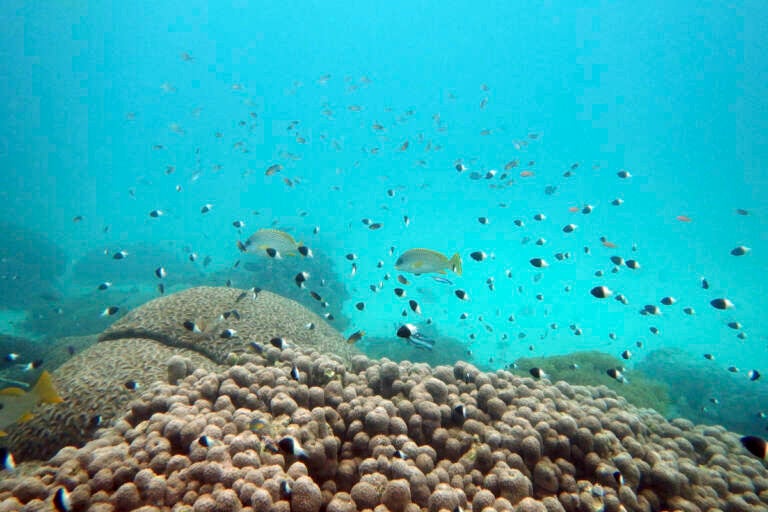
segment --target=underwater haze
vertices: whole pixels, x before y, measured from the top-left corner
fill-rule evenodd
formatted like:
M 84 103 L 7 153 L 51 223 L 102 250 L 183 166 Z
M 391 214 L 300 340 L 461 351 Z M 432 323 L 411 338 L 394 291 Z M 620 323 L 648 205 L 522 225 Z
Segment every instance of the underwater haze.
M 676 412 L 722 421 L 712 410 L 732 391 L 750 399 L 740 412 L 751 429 L 764 429 L 768 403 L 761 372 L 768 371 L 765 279 L 768 248 L 768 50 L 765 37 L 768 9 L 763 2 L 370 2 L 106 2 L 62 1 L 4 3 L 1 16 L 0 193 L 0 316 L 5 350 L 25 356 L 31 345 L 66 336 L 98 333 L 132 308 L 159 296 L 202 284 L 267 288 L 301 301 L 346 335 L 365 330 L 357 346 L 368 354 L 440 362 L 466 360 L 484 369 L 515 368 L 516 360 L 599 350 L 620 360 L 627 375 L 644 364 L 670 386 L 706 378 L 721 394 L 698 396 L 703 404 Z M 415 247 L 462 258 L 462 273 L 446 264 L 442 273 L 394 267 L 399 256 Z M 254 242 L 241 252 L 251 235 L 264 228 L 279 230 L 270 241 L 311 248 L 314 258 Z M 395 335 L 406 322 L 435 342 L 431 351 Z M 301 270 L 310 273 L 302 288 L 294 280 Z

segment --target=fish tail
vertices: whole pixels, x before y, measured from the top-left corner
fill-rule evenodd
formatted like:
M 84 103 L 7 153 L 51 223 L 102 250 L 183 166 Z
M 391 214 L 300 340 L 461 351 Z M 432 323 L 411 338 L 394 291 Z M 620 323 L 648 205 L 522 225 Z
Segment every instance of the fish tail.
M 460 256 L 458 252 L 451 257 L 449 263 L 454 273 L 460 276 L 462 275 L 462 261 Z
M 46 403 L 53 404 L 62 402 L 63 400 L 59 395 L 54 386 L 50 372 L 44 371 L 40 376 L 32 391 L 34 393 L 40 398 L 40 400 Z

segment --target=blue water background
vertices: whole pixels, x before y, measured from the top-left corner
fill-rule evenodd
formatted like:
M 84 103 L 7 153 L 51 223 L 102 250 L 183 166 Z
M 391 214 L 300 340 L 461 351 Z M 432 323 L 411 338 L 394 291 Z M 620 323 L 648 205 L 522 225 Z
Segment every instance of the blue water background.
M 438 332 L 465 340 L 479 362 L 493 356 L 498 366 L 529 354 L 560 354 L 594 347 L 617 355 L 621 350 L 683 347 L 696 357 L 705 352 L 718 353 L 718 364 L 768 369 L 765 284 L 768 99 L 764 5 L 759 2 L 710 3 L 692 2 L 449 2 L 100 2 L 6 2 L 1 19 L 4 34 L 0 50 L 0 157 L 2 217 L 51 237 L 67 251 L 72 263 L 95 250 L 115 251 L 137 241 L 169 248 L 177 255 L 180 268 L 199 273 L 200 264 L 188 262 L 183 247 L 214 258 L 208 271 L 227 269 L 239 257 L 232 220 L 244 219 L 247 233 L 276 221 L 305 243 L 332 253 L 353 297 L 344 311 L 371 336 L 391 336 L 406 302 L 392 294 L 392 280 L 376 295 L 367 288 L 389 272 L 399 251 L 423 246 L 464 257 L 464 275 L 449 287 L 418 276 L 408 290 L 425 311 L 418 324 L 431 317 Z M 515 158 L 522 164 L 510 172 L 516 183 L 506 188 L 488 188 L 499 179 L 471 181 L 469 172 L 499 169 Z M 593 299 L 588 290 L 601 283 L 628 296 L 631 305 Z M 98 282 L 81 285 L 70 273 L 59 283 L 64 294 L 91 297 Z M 657 317 L 640 316 L 638 310 L 670 294 L 680 301 Z M 639 260 L 643 268 L 610 274 L 612 254 Z M 152 264 L 136 303 L 155 297 Z M 713 310 L 708 300 L 727 296 L 737 307 L 725 312 Z M 742 342 L 725 323 L 740 321 L 749 337 Z M 551 266 L 539 272 L 527 263 L 531 257 L 546 257 Z M 358 273 L 351 278 L 345 253 L 358 254 Z M 383 229 L 371 232 L 360 220 L 365 217 L 385 223 Z M 479 264 L 468 257 L 476 249 L 496 256 Z M 264 170 L 275 162 L 285 166 L 281 174 L 265 178 Z M 736 259 L 728 251 L 743 243 L 753 251 Z M 593 214 L 570 213 L 568 207 L 594 205 Z M 460 287 L 472 298 L 460 303 L 451 292 Z M 571 221 L 580 228 L 565 236 L 560 228 Z M 567 262 L 555 262 L 554 252 L 572 252 Z M 460 175 L 453 168 L 459 158 L 470 170 Z M 614 250 L 600 246 L 600 235 L 619 246 Z M 152 220 L 147 213 L 158 207 L 168 214 Z M 562 175 L 575 162 L 581 164 L 570 179 Z M 480 315 L 495 328 L 491 334 L 476 319 Z M 300 178 L 301 183 L 288 188 L 281 178 Z M 369 304 L 363 313 L 353 309 L 357 299 Z M 630 170 L 632 179 L 617 179 L 619 169 Z M 577 324 L 584 334 L 574 337 L 568 325 Z M 206 202 L 215 205 L 212 213 L 199 214 Z M 544 194 L 546 184 L 559 187 L 553 196 Z M 531 219 L 538 211 L 548 215 L 543 223 Z M 245 139 L 247 155 L 232 146 Z M 517 176 L 523 168 L 536 172 L 531 178 Z M 495 292 L 487 289 L 486 278 L 495 277 Z M 683 315 L 684 306 L 695 307 L 697 315 Z M 734 214 L 736 207 L 750 210 L 748 217 Z M 626 200 L 621 207 L 610 206 L 616 196 Z M 286 151 L 302 157 L 294 161 L 280 155 Z M 533 245 L 538 236 L 548 239 L 544 247 Z M 477 216 L 489 216 L 489 225 L 478 224 Z M 701 290 L 702 275 L 713 285 Z M 424 151 L 429 142 L 440 151 Z M 397 150 L 408 139 L 408 151 Z

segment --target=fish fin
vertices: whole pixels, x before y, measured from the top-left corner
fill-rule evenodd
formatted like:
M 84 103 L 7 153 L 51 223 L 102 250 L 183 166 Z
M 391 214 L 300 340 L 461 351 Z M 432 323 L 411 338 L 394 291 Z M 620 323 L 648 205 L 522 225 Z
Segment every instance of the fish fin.
M 44 370 L 31 392 L 36 394 L 40 399 L 42 401 L 46 403 L 53 404 L 62 402 L 63 400 L 59 395 L 54 386 L 50 373 Z
M 461 258 L 458 252 L 456 252 L 449 261 L 451 265 L 453 272 L 460 276 L 462 275 L 462 263 Z
M 0 391 L 0 395 L 3 396 L 22 396 L 28 393 L 24 390 L 18 387 L 9 387 L 1 390 Z
M 18 422 L 21 423 L 29 421 L 34 418 L 34 415 L 30 412 L 25 412 L 18 420 Z
M 0 437 L 4 437 L 8 435 L 4 430 L 0 430 Z

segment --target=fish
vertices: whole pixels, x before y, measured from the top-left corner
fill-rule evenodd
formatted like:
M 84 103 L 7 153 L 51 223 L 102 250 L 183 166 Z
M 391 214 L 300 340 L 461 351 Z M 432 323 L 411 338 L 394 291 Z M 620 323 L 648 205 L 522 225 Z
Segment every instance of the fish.
M 529 372 L 534 378 L 539 379 L 544 378 L 548 378 L 548 376 L 542 368 L 536 367 L 529 369 Z
M 51 375 L 48 371 L 43 371 L 32 389 L 27 391 L 17 387 L 8 387 L 0 390 L 0 437 L 7 435 L 4 429 L 17 422 L 27 421 L 32 418 L 31 410 L 40 403 L 55 404 L 63 402 L 63 398 L 57 393 Z
M 98 290 L 103 291 L 109 289 L 112 285 L 114 283 L 107 281 L 100 283 L 97 288 Z
M 305 459 L 308 458 L 307 453 L 303 450 L 298 441 L 294 437 L 290 436 L 285 436 L 278 441 L 278 447 L 283 451 L 296 457 Z
M 631 269 L 636 270 L 640 268 L 640 263 L 633 259 L 629 259 L 625 261 L 625 265 L 626 267 Z
M 628 384 L 629 382 L 624 376 L 620 368 L 610 368 L 606 370 L 606 374 L 610 377 L 622 383 Z
M 210 212 L 213 208 L 213 204 L 207 203 L 208 204 L 204 204 L 201 208 L 201 213 L 204 214 Z
M 296 365 L 294 364 L 293 363 L 290 373 L 291 378 L 299 383 L 300 379 L 300 373 Z
M 461 289 L 458 289 L 454 291 L 454 293 L 458 299 L 465 301 L 469 301 L 469 296 L 467 292 Z
M 129 254 L 127 251 L 123 250 L 118 250 L 120 251 L 115 252 L 112 257 L 116 260 L 121 260 L 127 258 Z
M 37 359 L 28 363 L 17 365 L 21 370 L 25 372 L 33 370 L 39 368 L 43 365 L 43 359 Z
M 196 333 L 202 333 L 203 329 L 195 322 L 191 320 L 187 320 L 183 322 L 183 327 L 187 330 Z
M 167 270 L 162 266 L 155 269 L 155 274 L 158 279 L 162 279 L 166 277 L 167 275 Z
M 624 202 L 624 200 L 620 198 L 616 198 L 612 200 L 611 203 L 614 206 L 619 206 L 623 204 Z
M 12 454 L 7 447 L 0 447 L 0 471 L 4 470 L 9 472 L 14 471 L 16 466 L 14 458 Z
M 730 254 L 734 256 L 741 256 L 745 255 L 751 251 L 752 250 L 748 247 L 741 245 L 736 247 L 730 251 Z
M 290 234 L 280 230 L 268 228 L 260 229 L 254 233 L 244 242 L 238 242 L 238 248 L 243 252 L 262 254 L 272 257 L 276 257 L 278 254 L 284 256 L 296 256 L 301 244 L 296 242 Z M 275 256 L 270 256 L 267 251 L 270 249 L 275 252 Z
M 269 343 L 273 346 L 281 350 L 283 350 L 287 348 L 288 347 L 288 343 L 284 338 L 280 337 L 274 337 L 269 340 Z
M 349 344 L 353 344 L 360 340 L 367 333 L 363 330 L 358 330 L 351 334 L 345 341 Z
M 466 407 L 464 404 L 456 404 L 452 409 L 451 413 L 451 417 L 453 422 L 458 424 L 462 424 L 468 417 Z
M 137 390 L 140 386 L 140 385 L 137 381 L 133 380 L 128 380 L 128 381 L 124 383 L 124 387 L 129 390 L 133 391 Z
M 236 330 L 231 328 L 227 328 L 220 333 L 220 338 L 225 339 L 229 339 L 237 336 L 237 332 Z
M 717 298 L 710 301 L 710 304 L 715 308 L 720 310 L 724 310 L 733 308 L 734 304 L 730 300 L 726 298 Z
M 162 210 L 158 209 L 154 209 L 149 212 L 149 216 L 153 218 L 158 218 L 164 215 L 166 213 Z
M 765 460 L 768 453 L 768 443 L 763 438 L 755 436 L 745 436 L 740 438 L 740 441 L 743 447 L 753 455 L 760 459 Z
M 65 487 L 59 487 L 55 492 L 52 500 L 54 508 L 57 512 L 70 512 L 72 508 L 71 500 L 68 492 Z
M 590 290 L 590 294 L 597 298 L 602 299 L 610 297 L 612 295 L 612 291 L 608 287 L 604 286 L 596 286 Z
M 115 306 L 111 306 L 106 308 L 101 312 L 100 316 L 102 317 L 115 315 L 119 310 L 119 307 Z
M 577 226 L 578 225 L 570 223 L 572 224 L 568 224 L 563 227 L 562 230 L 565 233 L 570 233 L 574 232 L 577 228 Z
M 533 258 L 529 261 L 532 266 L 533 266 L 537 268 L 545 268 L 549 266 L 547 262 L 544 259 L 540 258 Z
M 265 174 L 267 176 L 271 176 L 279 172 L 284 168 L 281 164 L 273 164 L 266 169 Z
M 629 171 L 625 170 L 621 170 L 617 172 L 617 176 L 622 179 L 627 179 L 632 177 L 632 175 Z
M 479 262 L 484 260 L 489 256 L 483 251 L 475 251 L 470 254 L 470 257 L 474 260 Z
M 439 276 L 432 276 L 432 279 L 436 282 L 447 285 L 453 285 L 452 281 L 446 278 Z
M 418 248 L 408 250 L 399 256 L 395 263 L 395 268 L 399 271 L 412 273 L 418 275 L 429 273 L 434 273 L 445 274 L 445 269 L 449 269 L 459 276 L 462 274 L 462 262 L 459 253 L 456 253 L 449 259 L 442 253 L 428 249 Z
M 294 279 L 294 281 L 299 288 L 304 288 L 304 283 L 309 279 L 310 275 L 308 272 L 304 271 L 297 273 Z
M 411 299 L 410 301 L 409 299 L 409 306 L 412 311 L 418 314 L 421 314 L 421 310 L 420 306 L 416 300 Z

